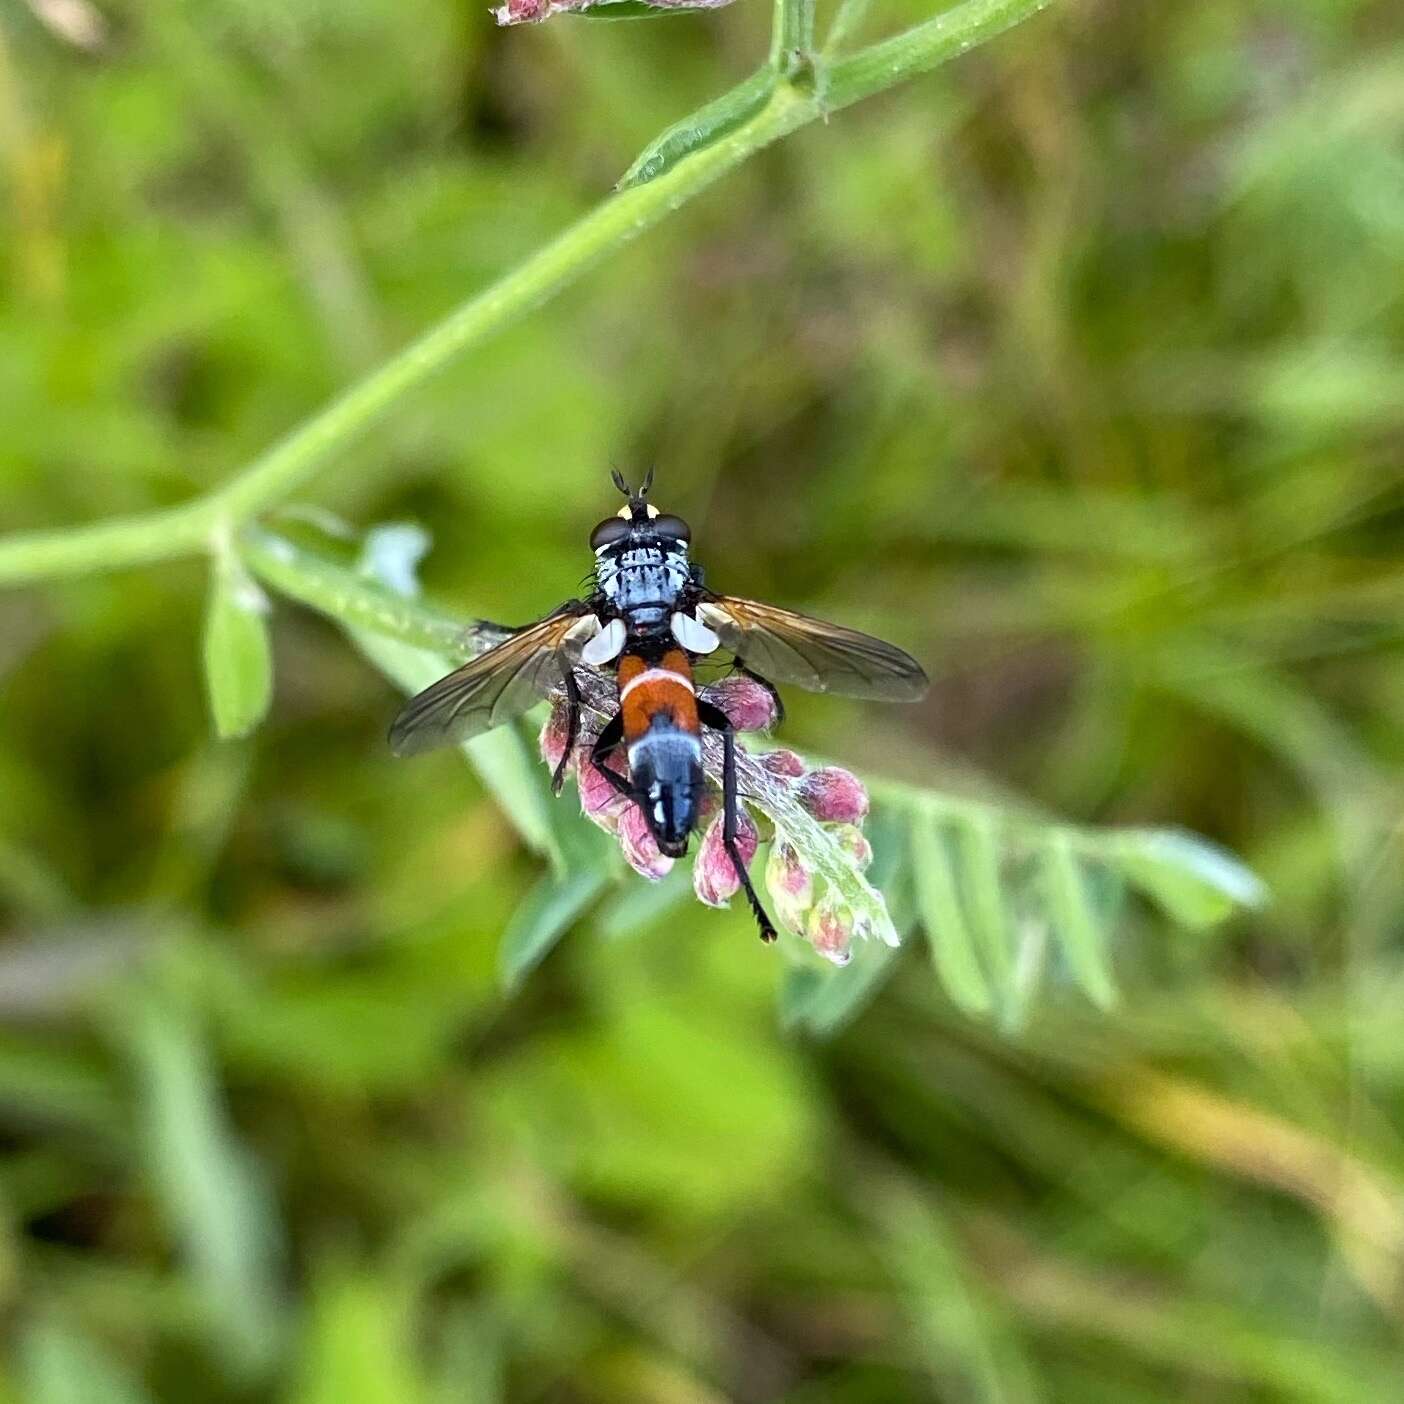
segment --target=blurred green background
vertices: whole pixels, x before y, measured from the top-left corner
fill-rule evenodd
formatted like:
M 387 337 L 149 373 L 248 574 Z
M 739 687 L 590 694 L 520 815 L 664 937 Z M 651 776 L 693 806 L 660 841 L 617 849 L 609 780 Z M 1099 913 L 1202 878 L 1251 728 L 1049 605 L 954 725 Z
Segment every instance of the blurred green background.
M 1275 893 L 1265 913 L 1198 936 L 1149 921 L 1115 955 L 1124 999 L 1109 1015 L 1057 984 L 1015 1037 L 958 1014 L 912 948 L 860 1019 L 829 1043 L 780 1033 L 771 996 L 784 961 L 756 941 L 745 913 L 686 906 L 623 940 L 587 916 L 513 1000 L 497 992 L 496 942 L 541 867 L 457 756 L 392 763 L 383 741 L 395 694 L 328 624 L 285 604 L 276 609 L 277 690 L 270 722 L 247 744 L 211 742 L 198 670 L 204 567 L 186 562 L 0 595 L 0 1390 L 6 1404 L 447 1404 L 451 1401 L 1377 1401 L 1400 1397 L 1404 1316 L 1404 791 L 1404 21 L 1392 3 L 1068 0 L 982 51 L 775 147 L 399 409 L 306 494 L 358 526 L 409 517 L 433 531 L 427 588 L 463 613 L 526 620 L 576 588 L 590 525 L 614 506 L 606 469 L 659 463 L 658 500 L 689 518 L 711 582 L 874 628 L 924 659 L 935 687 L 913 710 L 793 697 L 783 739 L 875 775 L 998 787 L 1080 822 L 1187 824 L 1244 854 Z M 570 20 L 499 32 L 479 6 L 444 0 L 103 0 L 86 49 L 37 17 L 72 10 L 6 0 L 0 10 L 0 526 L 53 526 L 180 501 L 218 483 L 351 380 L 596 203 L 656 131 L 751 70 L 767 43 L 764 5 L 640 24 Z M 882 0 L 874 33 L 926 14 L 914 0 Z

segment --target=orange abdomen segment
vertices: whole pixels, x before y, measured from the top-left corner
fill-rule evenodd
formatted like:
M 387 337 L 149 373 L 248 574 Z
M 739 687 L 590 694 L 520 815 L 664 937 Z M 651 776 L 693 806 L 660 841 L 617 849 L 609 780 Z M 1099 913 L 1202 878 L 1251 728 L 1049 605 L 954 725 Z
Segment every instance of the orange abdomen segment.
M 625 743 L 635 740 L 646 732 L 657 716 L 662 715 L 676 728 L 694 735 L 700 731 L 691 667 L 686 654 L 680 649 L 670 649 L 657 664 L 651 666 L 635 655 L 627 654 L 619 660 L 617 671 Z

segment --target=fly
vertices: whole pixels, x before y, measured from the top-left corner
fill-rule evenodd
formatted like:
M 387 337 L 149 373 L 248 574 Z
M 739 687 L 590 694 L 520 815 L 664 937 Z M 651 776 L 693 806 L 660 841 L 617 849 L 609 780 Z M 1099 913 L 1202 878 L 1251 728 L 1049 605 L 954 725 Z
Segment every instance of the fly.
M 723 841 L 764 940 L 775 940 L 776 930 L 757 897 L 737 845 L 739 817 L 733 725 L 722 710 L 699 695 L 692 665 L 720 650 L 731 655 L 734 668 L 768 688 L 783 717 L 775 682 L 860 698 L 913 702 L 924 694 L 929 683 L 920 665 L 902 649 L 870 636 L 771 605 L 715 593 L 704 586 L 702 571 L 690 558 L 691 529 L 680 517 L 660 513 L 648 500 L 653 470 L 634 491 L 615 470 L 612 480 L 628 502 L 619 513 L 598 523 L 589 540 L 595 560 L 592 591 L 587 598 L 568 600 L 547 616 L 524 627 L 409 700 L 390 729 L 390 748 L 401 756 L 467 740 L 511 719 L 559 688 L 567 703 L 567 743 L 551 783 L 558 794 L 579 733 L 581 704 L 575 669 L 583 665 L 615 675 L 619 704 L 591 748 L 590 760 L 619 792 L 638 806 L 662 853 L 681 857 L 698 825 L 704 786 L 701 740 L 706 729 L 720 734 L 723 744 Z M 604 764 L 622 746 L 628 762 L 627 778 Z

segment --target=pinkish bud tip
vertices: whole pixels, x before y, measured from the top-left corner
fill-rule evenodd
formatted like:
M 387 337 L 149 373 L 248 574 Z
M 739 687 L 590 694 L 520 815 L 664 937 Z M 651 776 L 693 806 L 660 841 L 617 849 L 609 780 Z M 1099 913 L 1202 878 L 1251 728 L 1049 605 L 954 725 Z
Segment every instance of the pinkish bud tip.
M 655 881 L 666 875 L 671 869 L 675 860 L 661 852 L 642 812 L 636 804 L 628 803 L 618 822 L 617 831 L 621 849 L 626 860 L 640 875 Z
M 621 816 L 627 808 L 635 808 L 629 799 L 619 793 L 604 775 L 600 769 L 587 761 L 582 761 L 579 768 L 578 783 L 583 813 L 606 832 L 615 832 Z
M 776 710 L 773 694 L 764 685 L 747 676 L 738 674 L 723 679 L 704 690 L 704 696 L 724 712 L 738 731 L 760 731 L 768 729 L 775 722 Z
M 709 906 L 724 907 L 740 888 L 740 878 L 724 844 L 722 816 L 718 816 L 707 828 L 698 851 L 693 870 L 694 890 L 699 900 Z M 746 865 L 754 858 L 758 845 L 758 831 L 748 816 L 743 812 L 738 815 L 737 846 Z
M 508 3 L 490 11 L 499 26 L 539 21 L 545 19 L 551 11 L 552 7 L 548 0 L 508 0 Z
M 817 953 L 838 965 L 846 965 L 851 959 L 851 944 L 854 926 L 854 914 L 848 906 L 826 893 L 809 913 L 806 925 L 806 936 Z
M 542 727 L 539 738 L 540 752 L 543 760 L 553 773 L 565 753 L 568 729 L 566 710 L 562 707 L 554 707 Z M 573 758 L 567 768 L 567 774 L 575 767 Z
M 780 778 L 798 778 L 805 773 L 805 763 L 799 755 L 791 750 L 781 748 L 764 753 L 759 757 L 761 765 L 772 774 Z
M 798 797 L 802 805 L 819 821 L 854 824 L 860 823 L 868 812 L 869 800 L 863 785 L 852 773 L 838 767 L 825 767 L 812 771 L 802 779 L 798 789 Z
M 864 870 L 872 863 L 873 851 L 871 844 L 859 828 L 853 824 L 836 824 L 830 832 L 832 837 L 842 850 L 848 854 L 860 870 Z
M 802 936 L 806 934 L 806 919 L 814 901 L 813 872 L 804 862 L 797 849 L 787 841 L 777 837 L 771 848 L 765 872 L 765 881 L 775 915 L 780 924 L 794 934 Z

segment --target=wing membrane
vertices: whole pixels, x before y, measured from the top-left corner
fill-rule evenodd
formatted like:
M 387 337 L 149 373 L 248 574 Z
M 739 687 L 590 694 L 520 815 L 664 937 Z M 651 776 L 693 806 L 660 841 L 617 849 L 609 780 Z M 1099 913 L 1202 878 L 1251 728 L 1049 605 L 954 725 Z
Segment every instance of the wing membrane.
M 561 682 L 563 670 L 571 665 L 566 653 L 566 636 L 585 612 L 584 607 L 563 606 L 562 610 L 518 631 L 413 697 L 398 715 L 389 732 L 390 747 L 396 755 L 405 756 L 471 739 L 521 714 Z
M 724 647 L 769 681 L 793 684 L 815 692 L 830 692 L 857 698 L 888 700 L 916 700 L 926 693 L 929 682 L 918 662 L 900 648 L 866 634 L 771 605 L 729 596 L 712 596 L 699 605 L 699 616 L 716 632 Z

